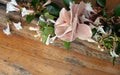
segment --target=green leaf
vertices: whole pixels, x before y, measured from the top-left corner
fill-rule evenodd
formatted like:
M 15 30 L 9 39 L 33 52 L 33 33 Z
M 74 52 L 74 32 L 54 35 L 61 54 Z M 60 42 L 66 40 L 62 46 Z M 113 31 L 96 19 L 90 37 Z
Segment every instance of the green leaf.
M 57 4 L 53 3 L 50 4 L 46 6 L 46 10 L 51 14 L 57 16 L 59 16 L 59 13 L 61 9 L 60 8 Z
M 105 7 L 106 5 L 106 0 L 96 0 L 98 4 L 102 7 Z
M 108 49 L 114 48 L 113 47 L 113 38 L 110 38 L 108 37 L 103 40 L 104 42 L 104 46 Z
M 39 22 L 41 27 L 43 28 L 48 25 L 47 24 L 46 22 L 45 22 L 41 21 Z
M 45 17 L 50 19 L 54 19 L 54 16 L 49 14 L 47 11 L 44 15 Z
M 120 4 L 114 9 L 114 13 L 115 17 L 116 17 L 120 16 Z
M 42 36 L 42 42 L 45 43 L 48 37 L 49 36 L 43 35 Z
M 50 34 L 54 34 L 54 28 L 52 27 L 46 27 L 44 30 L 43 34 L 48 36 Z
M 97 29 L 93 28 L 95 29 L 92 29 L 92 32 L 93 36 L 97 33 Z
M 69 9 L 70 3 L 73 3 L 75 1 L 73 0 L 63 0 L 63 2 L 67 9 Z
M 32 0 L 31 3 L 31 5 L 35 8 L 37 3 L 38 3 L 39 0 Z
M 70 48 L 70 42 L 68 42 L 64 41 L 64 46 L 68 51 Z
M 34 15 L 27 15 L 26 20 L 27 23 L 32 23 L 30 22 L 34 19 Z
M 118 45 L 115 52 L 118 56 L 120 53 L 120 42 L 118 42 Z
M 115 65 L 116 57 L 113 57 L 112 64 L 113 62 L 113 67 Z

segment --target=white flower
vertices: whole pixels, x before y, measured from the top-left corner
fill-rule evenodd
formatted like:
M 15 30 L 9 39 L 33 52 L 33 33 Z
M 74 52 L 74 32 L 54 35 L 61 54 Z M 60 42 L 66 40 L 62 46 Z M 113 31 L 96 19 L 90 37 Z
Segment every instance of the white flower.
M 91 39 L 87 39 L 88 42 L 96 43 L 96 41 L 90 38 Z
M 50 36 L 49 34 L 46 41 L 46 45 L 49 45 L 50 41 Z
M 33 27 L 29 27 L 29 30 L 34 31 L 38 31 L 40 29 Z
M 85 13 L 85 17 L 89 18 L 91 16 L 91 12 L 95 13 L 95 12 L 92 7 L 91 3 L 86 3 L 86 8 L 84 9 L 86 9 Z
M 103 28 L 103 26 L 98 26 L 97 29 L 97 31 L 101 31 L 99 32 L 106 35 L 106 33 Z
M 103 53 L 104 49 L 99 46 L 101 45 L 98 45 L 98 47 Z
M 45 22 L 45 20 L 42 14 L 39 18 L 40 21 Z
M 44 7 L 52 2 L 50 1 L 52 0 L 47 0 L 47 1 L 44 5 L 43 3 L 43 7 Z
M 94 38 L 97 42 L 98 41 L 100 37 L 101 36 L 96 33 L 93 37 L 93 40 Z
M 11 0 L 11 2 L 8 2 L 6 5 L 6 13 L 8 13 L 10 11 L 19 11 L 19 8 L 15 7 L 18 5 L 15 0 Z
M 9 24 L 7 22 L 7 28 L 5 29 L 3 29 L 3 31 L 6 35 L 10 35 L 11 34 Z
M 24 7 L 23 9 L 22 7 L 22 12 L 21 13 L 22 17 L 23 17 L 30 14 L 34 12 L 33 10 L 28 10 Z
M 16 1 L 17 0 L 11 0 L 11 2 L 9 2 L 16 6 L 18 5 Z
M 115 50 L 110 50 L 110 55 L 113 57 L 118 57 L 120 56 L 115 53 Z
M 98 26 L 99 25 L 101 25 L 100 21 L 100 17 L 96 18 L 96 20 L 94 22 L 94 24 Z
M 51 38 L 50 39 L 50 35 L 48 35 L 48 37 L 46 41 L 46 45 L 49 45 L 50 43 L 54 43 L 55 40 L 57 36 L 55 36 Z
M 22 29 L 21 22 L 15 23 L 13 21 L 13 24 L 17 30 L 18 30 Z
M 54 43 L 54 42 L 57 37 L 58 36 L 53 36 L 55 37 L 50 38 L 50 43 Z
M 48 23 L 50 20 L 51 23 L 55 23 L 55 21 L 51 19 L 47 19 Z

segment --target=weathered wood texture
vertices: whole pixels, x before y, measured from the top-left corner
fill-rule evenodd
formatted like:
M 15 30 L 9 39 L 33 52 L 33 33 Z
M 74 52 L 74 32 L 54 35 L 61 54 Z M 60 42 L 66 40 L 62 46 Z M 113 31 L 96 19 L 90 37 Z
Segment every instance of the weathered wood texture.
M 87 74 L 92 75 L 120 75 L 120 65 L 117 65 L 117 64 L 114 66 L 109 62 L 104 61 L 100 59 L 98 59 L 80 54 L 78 52 L 72 51 L 67 51 L 65 50 L 51 45 L 47 46 L 44 44 L 37 41 L 32 40 L 16 35 L 13 34 L 9 36 L 7 36 L 0 31 L 0 72 L 1 72 L 8 75 L 14 75 L 14 73 L 20 73 L 21 69 L 23 69 L 23 72 L 34 75 L 89 75 Z M 17 66 L 17 69 L 15 70 L 16 67 L 14 66 Z M 28 74 L 24 74 L 22 75 L 26 75 Z

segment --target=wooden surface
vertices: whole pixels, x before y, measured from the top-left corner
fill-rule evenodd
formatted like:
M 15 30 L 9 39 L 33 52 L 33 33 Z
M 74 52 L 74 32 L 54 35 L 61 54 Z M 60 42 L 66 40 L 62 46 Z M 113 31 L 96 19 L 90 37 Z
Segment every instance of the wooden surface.
M 55 75 L 97 75 L 120 75 L 120 65 L 118 65 L 112 66 L 112 64 L 108 62 L 98 59 L 83 55 L 73 51 L 67 51 L 65 50 L 51 45 L 47 46 L 44 44 L 40 42 L 32 40 L 13 34 L 9 36 L 7 36 L 0 31 L 0 73 L 4 75 L 18 75 L 20 72 L 21 74 L 19 75 Z M 26 74 L 24 74 L 24 73 L 28 73 Z M 17 69 L 16 67 L 17 65 Z M 21 70 L 22 68 L 22 71 Z

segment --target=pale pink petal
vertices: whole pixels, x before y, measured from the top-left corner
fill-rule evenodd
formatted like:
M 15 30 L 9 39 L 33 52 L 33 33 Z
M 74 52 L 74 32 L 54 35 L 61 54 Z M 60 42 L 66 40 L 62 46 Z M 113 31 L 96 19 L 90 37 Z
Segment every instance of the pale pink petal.
M 91 28 L 87 25 L 85 24 L 79 24 L 77 30 L 76 36 L 80 39 L 83 40 L 87 40 L 91 38 L 92 36 Z

